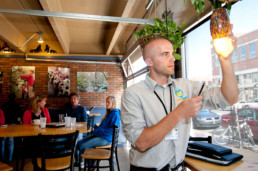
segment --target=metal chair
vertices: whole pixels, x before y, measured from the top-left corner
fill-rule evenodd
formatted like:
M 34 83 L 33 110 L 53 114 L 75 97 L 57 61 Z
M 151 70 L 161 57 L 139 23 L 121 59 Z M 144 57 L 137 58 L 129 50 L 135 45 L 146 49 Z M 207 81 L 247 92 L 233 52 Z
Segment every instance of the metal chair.
M 14 169 L 10 166 L 4 163 L 0 162 L 0 170 L 3 171 L 10 171 Z
M 120 171 L 120 168 L 118 158 L 117 149 L 117 145 L 115 149 L 115 154 L 117 166 L 118 171 Z M 111 144 L 104 146 L 98 146 L 94 148 L 98 149 L 110 149 L 111 148 Z
M 105 168 L 109 167 L 111 171 L 115 170 L 114 169 L 113 162 L 113 158 L 114 154 L 116 151 L 117 146 L 118 142 L 119 131 L 119 127 L 115 126 L 113 128 L 113 133 L 111 147 L 110 149 L 89 148 L 85 150 L 83 154 L 81 156 L 84 160 L 84 170 L 86 170 L 86 165 L 87 161 L 92 160 L 97 160 L 97 166 L 92 166 L 92 168 L 97 168 L 98 171 L 100 167 L 101 168 Z M 102 160 L 107 160 L 109 161 L 109 165 L 107 166 L 99 166 L 99 162 Z M 91 166 L 90 167 L 88 163 L 88 170 L 89 170 Z M 118 159 L 116 160 L 118 161 Z M 118 162 L 117 163 L 118 166 Z
M 93 134 L 94 127 L 95 117 L 94 115 L 92 116 L 88 115 L 87 125 L 87 129 L 90 130 L 90 131 L 85 135 L 90 136 Z M 91 112 L 94 108 L 95 107 L 91 106 L 88 111 Z
M 37 158 L 37 166 L 42 170 L 61 170 L 69 168 L 72 171 L 74 170 L 74 157 L 75 149 L 77 142 L 77 138 L 79 133 L 78 129 L 77 131 L 69 134 L 55 135 L 45 135 L 39 134 L 40 145 L 41 149 L 40 154 L 40 158 Z
M 87 129 L 90 130 L 87 134 L 88 135 L 92 135 L 93 133 L 94 128 L 94 124 L 95 116 L 94 115 L 92 116 L 88 116 L 87 125 Z

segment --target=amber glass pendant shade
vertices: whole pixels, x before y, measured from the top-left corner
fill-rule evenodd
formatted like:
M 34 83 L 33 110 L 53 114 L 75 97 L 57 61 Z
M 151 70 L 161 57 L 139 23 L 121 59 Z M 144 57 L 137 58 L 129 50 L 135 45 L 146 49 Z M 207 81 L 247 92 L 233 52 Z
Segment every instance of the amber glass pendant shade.
M 219 8 L 214 10 L 211 16 L 210 23 L 210 27 L 211 35 L 213 39 L 214 40 L 219 38 L 223 38 L 229 36 L 230 21 L 228 15 L 227 10 L 224 8 Z

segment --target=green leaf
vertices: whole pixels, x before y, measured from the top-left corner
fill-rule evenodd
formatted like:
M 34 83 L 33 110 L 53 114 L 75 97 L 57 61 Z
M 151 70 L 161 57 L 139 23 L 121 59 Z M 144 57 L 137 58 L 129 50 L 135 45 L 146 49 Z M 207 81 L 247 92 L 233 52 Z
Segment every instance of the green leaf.
M 181 60 L 182 58 L 182 56 L 177 53 L 174 53 L 174 58 L 177 60 Z
M 156 26 L 161 27 L 162 27 L 163 23 L 163 21 L 161 19 L 157 18 L 155 18 L 154 21 Z
M 228 2 L 230 3 L 227 3 L 227 10 L 229 15 L 230 15 L 232 4 L 232 2 Z
M 135 40 L 138 40 L 139 37 L 138 32 L 134 32 L 134 36 Z

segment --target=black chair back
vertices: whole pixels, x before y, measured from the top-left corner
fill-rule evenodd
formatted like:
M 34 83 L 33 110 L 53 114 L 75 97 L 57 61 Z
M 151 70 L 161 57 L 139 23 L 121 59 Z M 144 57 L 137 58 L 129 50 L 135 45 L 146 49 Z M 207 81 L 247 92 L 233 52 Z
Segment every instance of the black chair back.
M 93 134 L 94 124 L 95 116 L 94 115 L 92 116 L 88 116 L 87 125 L 87 129 L 91 131 L 89 133 L 88 131 L 89 135 L 92 135 Z
M 40 154 L 41 160 L 42 170 L 46 170 L 46 159 L 62 158 L 63 157 L 71 156 L 70 166 L 71 170 L 73 170 L 74 162 L 74 156 L 75 148 L 77 143 L 77 139 L 79 132 L 78 130 L 74 132 L 69 134 L 55 135 L 45 135 L 39 134 L 40 145 L 41 149 Z
M 112 144 L 111 145 L 111 157 L 113 157 L 114 153 L 116 150 L 118 142 L 119 132 L 119 126 L 118 128 L 115 124 L 113 127 L 113 128 Z

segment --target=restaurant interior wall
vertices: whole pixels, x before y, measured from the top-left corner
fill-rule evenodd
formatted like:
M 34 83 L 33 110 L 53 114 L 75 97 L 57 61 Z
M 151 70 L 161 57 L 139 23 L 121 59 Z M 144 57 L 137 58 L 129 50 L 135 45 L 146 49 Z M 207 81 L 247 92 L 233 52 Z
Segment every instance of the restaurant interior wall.
M 0 59 L 0 70 L 3 74 L 3 80 L 2 93 L 0 93 L 0 106 L 8 100 L 8 95 L 11 91 L 11 74 L 12 66 L 35 66 L 35 82 L 34 86 L 35 94 L 39 94 L 48 95 L 48 84 L 47 86 L 48 78 L 48 66 L 63 67 L 70 67 L 70 75 L 71 87 L 70 92 L 76 92 L 77 86 L 77 72 L 107 72 L 108 78 L 107 82 L 108 86 L 107 92 L 88 92 L 78 93 L 81 97 L 79 104 L 86 107 L 92 106 L 97 107 L 105 107 L 106 105 L 105 101 L 107 96 L 112 95 L 117 98 L 118 107 L 120 107 L 120 100 L 124 90 L 124 82 L 123 73 L 122 69 L 120 65 L 112 64 L 98 64 L 84 63 L 62 62 L 52 62 L 28 61 L 23 58 L 9 58 L 5 57 Z M 64 108 L 65 103 L 69 102 L 69 97 L 49 97 L 47 103 L 47 107 L 53 109 L 59 109 Z M 17 99 L 18 104 L 25 110 L 29 103 L 29 99 Z

